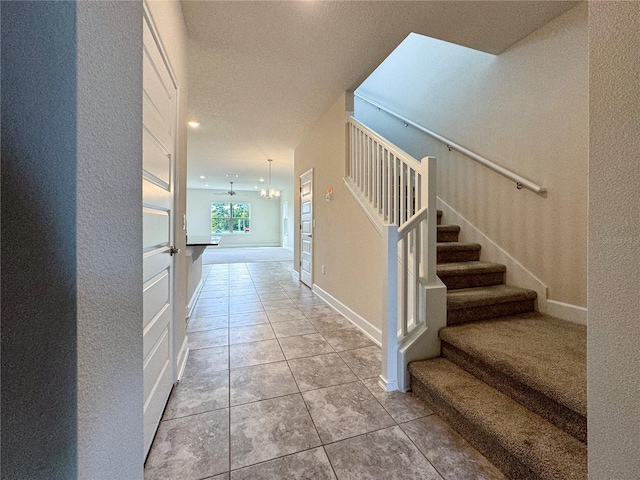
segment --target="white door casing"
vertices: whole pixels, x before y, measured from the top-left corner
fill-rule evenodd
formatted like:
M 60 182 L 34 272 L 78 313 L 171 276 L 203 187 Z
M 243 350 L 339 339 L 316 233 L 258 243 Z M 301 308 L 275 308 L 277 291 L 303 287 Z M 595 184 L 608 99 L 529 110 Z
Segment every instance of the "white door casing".
M 143 29 L 143 192 L 142 204 L 143 224 L 143 336 L 144 428 L 144 455 L 148 453 L 174 381 L 174 279 L 173 234 L 174 230 L 175 162 L 177 118 L 177 84 L 171 73 L 148 18 L 145 13 Z
M 300 176 L 300 268 L 300 280 L 312 289 L 313 282 L 313 168 Z
M 288 202 L 284 201 L 282 204 L 282 247 L 286 248 L 290 248 L 289 242 L 288 229 Z

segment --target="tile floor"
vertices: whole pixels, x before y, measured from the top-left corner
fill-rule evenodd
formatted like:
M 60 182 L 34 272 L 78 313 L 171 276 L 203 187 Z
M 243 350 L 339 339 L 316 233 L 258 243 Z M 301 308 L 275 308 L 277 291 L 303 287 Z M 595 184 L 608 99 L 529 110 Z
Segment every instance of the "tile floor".
M 504 479 L 498 471 L 414 396 L 397 392 L 386 393 L 377 384 L 381 355 L 380 348 L 352 324 L 292 277 L 291 262 L 205 265 L 205 283 L 188 328 L 190 354 L 182 380 L 173 390 L 145 466 L 145 479 L 213 479 L 220 480 L 259 479 L 426 479 L 431 480 Z

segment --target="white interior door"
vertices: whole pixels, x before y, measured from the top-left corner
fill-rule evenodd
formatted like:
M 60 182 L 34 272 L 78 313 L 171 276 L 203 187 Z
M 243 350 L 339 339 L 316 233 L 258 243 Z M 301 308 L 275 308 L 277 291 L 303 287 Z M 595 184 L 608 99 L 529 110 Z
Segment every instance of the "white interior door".
M 300 177 L 300 212 L 301 216 L 300 225 L 301 241 L 300 280 L 308 286 L 312 288 L 313 280 L 313 209 L 313 168 Z
M 174 263 L 173 258 L 174 161 L 176 122 L 176 103 L 177 89 L 145 16 L 144 27 L 143 78 L 143 195 L 142 202 L 143 224 L 143 339 L 144 361 L 143 366 L 144 396 L 144 440 L 145 456 L 150 447 L 173 385 L 173 293 L 174 289 L 173 274 Z

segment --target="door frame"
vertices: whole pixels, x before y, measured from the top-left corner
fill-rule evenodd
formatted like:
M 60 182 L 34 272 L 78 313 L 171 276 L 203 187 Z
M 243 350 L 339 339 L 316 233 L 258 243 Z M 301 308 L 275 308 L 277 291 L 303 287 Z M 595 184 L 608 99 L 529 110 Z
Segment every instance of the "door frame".
M 311 168 L 299 176 L 299 216 L 298 220 L 299 228 L 299 242 L 298 242 L 300 251 L 299 268 L 299 280 L 310 288 L 313 288 L 313 277 L 314 271 L 313 267 L 314 251 L 314 247 L 313 232 L 315 228 L 314 209 L 314 168 Z M 311 267 L 309 270 L 309 284 L 303 280 L 302 267 L 303 243 L 302 218 L 302 178 L 308 175 L 312 176 L 311 177 L 311 230 L 312 234 L 309 236 L 311 245 L 310 263 Z
M 174 247 L 179 234 L 176 210 L 177 200 L 177 187 L 179 137 L 179 121 L 180 85 L 165 48 L 148 4 L 148 0 L 143 0 L 143 21 L 148 26 L 167 72 L 175 89 L 175 106 L 172 120 L 174 133 L 171 147 L 172 163 L 170 174 L 169 189 L 171 193 L 171 214 L 169 220 L 169 248 Z M 175 332 L 177 319 L 182 315 L 184 310 L 179 309 L 176 300 L 176 292 L 177 288 L 176 277 L 177 253 L 171 256 L 171 273 L 169 298 L 171 303 L 172 318 L 169 324 L 169 349 L 171 376 L 173 387 L 177 383 L 186 363 L 188 354 L 187 348 L 180 363 L 179 358 L 184 349 L 184 345 L 180 346 L 176 345 L 176 337 Z M 144 453 L 145 459 L 148 453 L 148 448 Z M 141 157 L 141 169 L 144 168 Z M 183 344 L 187 343 L 186 335 Z M 144 357 L 140 363 L 144 364 Z
M 150 29 L 176 91 L 174 119 L 174 129 L 175 133 L 172 148 L 173 161 L 170 186 L 172 194 L 172 215 L 170 219 L 170 230 L 171 234 L 170 245 L 175 246 L 179 234 L 185 230 L 186 225 L 179 226 L 178 218 L 184 218 L 176 212 L 178 185 L 178 171 L 180 136 L 179 110 L 181 95 L 181 87 L 159 33 L 148 4 L 148 0 L 144 0 L 144 18 Z M 184 370 L 188 353 L 188 346 L 186 334 L 183 345 L 175 345 L 175 338 L 172 338 L 172 350 L 173 378 L 174 384 L 178 382 Z M 172 256 L 172 268 L 174 272 L 171 285 L 171 295 L 173 311 L 172 336 L 175 337 L 174 327 L 178 318 L 185 318 L 184 308 L 179 308 L 175 300 L 177 287 L 175 270 L 178 256 L 183 252 Z M 179 362 L 179 357 L 184 350 L 183 360 Z

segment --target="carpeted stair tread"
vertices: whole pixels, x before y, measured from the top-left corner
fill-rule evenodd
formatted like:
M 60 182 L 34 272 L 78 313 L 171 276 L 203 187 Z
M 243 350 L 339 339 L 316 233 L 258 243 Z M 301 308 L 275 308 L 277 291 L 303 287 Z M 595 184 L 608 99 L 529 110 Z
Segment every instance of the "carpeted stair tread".
M 431 407 L 510 477 L 519 479 L 566 480 L 587 479 L 587 449 L 585 445 L 503 394 L 492 388 L 447 360 L 440 357 L 435 359 L 411 363 L 409 367 L 414 393 L 423 398 Z
M 537 296 L 535 291 L 507 285 L 496 285 L 492 286 L 480 287 L 456 290 L 447 292 L 447 306 L 448 310 L 478 307 L 528 300 L 534 300 Z
M 554 401 L 585 417 L 587 413 L 586 372 L 586 327 L 536 312 L 445 328 L 440 331 L 441 340 L 507 376 L 545 395 Z

